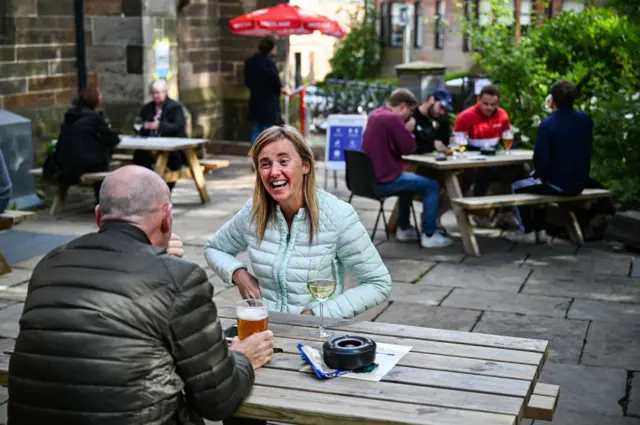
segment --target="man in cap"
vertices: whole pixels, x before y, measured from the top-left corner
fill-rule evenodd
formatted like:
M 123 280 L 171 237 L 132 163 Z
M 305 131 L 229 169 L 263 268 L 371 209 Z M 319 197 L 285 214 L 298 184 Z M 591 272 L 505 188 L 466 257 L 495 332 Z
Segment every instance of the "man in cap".
M 424 103 L 423 103 L 414 110 L 413 114 L 416 124 L 414 131 L 417 147 L 415 153 L 418 154 L 429 153 L 435 151 L 443 152 L 448 155 L 453 152 L 447 148 L 451 134 L 448 112 L 452 110 L 452 97 L 449 91 L 443 88 L 439 88 L 432 92 Z

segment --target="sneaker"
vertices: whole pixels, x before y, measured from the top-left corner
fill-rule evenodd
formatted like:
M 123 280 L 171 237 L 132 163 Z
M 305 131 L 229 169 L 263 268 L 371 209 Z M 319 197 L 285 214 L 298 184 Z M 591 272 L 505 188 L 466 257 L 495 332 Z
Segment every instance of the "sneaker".
M 537 243 L 542 244 L 544 244 L 548 242 L 548 238 L 547 234 L 545 230 L 540 231 L 536 232 L 537 242 Z
M 427 248 L 436 248 L 445 247 L 449 246 L 453 244 L 452 240 L 444 236 L 440 233 L 436 231 L 431 237 L 424 234 L 421 235 L 421 243 L 422 247 Z
M 418 240 L 416 228 L 412 226 L 407 229 L 402 229 L 398 227 L 396 231 L 396 239 L 403 242 L 410 241 L 416 241 Z
M 526 244 L 537 244 L 537 237 L 536 232 L 532 232 L 526 233 L 519 231 L 511 231 L 506 234 L 505 237 L 508 240 L 515 243 Z

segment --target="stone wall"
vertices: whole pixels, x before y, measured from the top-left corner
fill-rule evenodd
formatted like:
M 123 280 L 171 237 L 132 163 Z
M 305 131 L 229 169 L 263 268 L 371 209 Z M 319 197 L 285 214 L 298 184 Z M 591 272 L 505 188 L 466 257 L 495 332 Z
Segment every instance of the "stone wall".
M 77 87 L 75 64 L 75 36 L 72 0 L 4 0 L 3 32 L 0 36 L 0 108 L 12 111 L 32 120 L 34 137 L 39 141 L 49 140 L 57 136 L 60 121 Z M 108 3 L 108 0 L 86 0 L 89 5 Z M 93 85 L 97 83 L 97 76 L 93 74 L 88 78 Z M 93 35 L 87 25 L 86 40 L 91 40 Z

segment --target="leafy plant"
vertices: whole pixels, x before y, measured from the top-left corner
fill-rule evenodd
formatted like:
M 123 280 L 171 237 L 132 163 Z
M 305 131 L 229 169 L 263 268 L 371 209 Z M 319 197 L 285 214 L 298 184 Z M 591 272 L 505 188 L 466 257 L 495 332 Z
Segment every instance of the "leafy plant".
M 377 10 L 374 2 L 368 1 L 364 6 L 360 6 L 350 13 L 350 29 L 348 35 L 336 43 L 334 54 L 330 61 L 332 71 L 329 77 L 352 79 L 365 79 L 378 77 L 381 63 L 381 49 L 377 33 Z

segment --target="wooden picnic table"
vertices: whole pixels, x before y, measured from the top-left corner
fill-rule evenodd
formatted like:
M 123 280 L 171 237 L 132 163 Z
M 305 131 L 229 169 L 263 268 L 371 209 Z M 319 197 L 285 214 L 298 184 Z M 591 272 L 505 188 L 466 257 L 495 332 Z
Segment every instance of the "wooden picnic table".
M 183 138 L 148 137 L 122 136 L 120 142 L 116 147 L 117 150 L 144 150 L 157 152 L 157 156 L 155 166 L 155 171 L 166 180 L 170 180 L 176 177 L 171 172 L 167 172 L 167 165 L 170 152 L 182 150 L 185 155 L 191 176 L 198 190 L 202 203 L 209 203 L 209 196 L 206 187 L 206 181 L 197 156 L 196 148 L 208 142 L 208 139 Z
M 358 423 L 362 424 L 495 425 L 518 425 L 523 418 L 552 420 L 559 393 L 558 386 L 536 383 L 548 353 L 548 341 L 389 324 L 333 319 L 325 319 L 325 325 L 337 335 L 345 334 L 369 336 L 376 342 L 412 346 L 411 351 L 379 382 L 350 379 L 341 377 L 321 381 L 312 373 L 300 371 L 306 365 L 297 349 L 299 342 L 321 348 L 322 340 L 309 335 L 319 322 L 320 318 L 269 312 L 269 328 L 274 334 L 274 345 L 284 353 L 275 353 L 267 366 L 256 371 L 256 382 L 249 397 L 237 412 L 236 416 L 299 424 Z M 235 308 L 221 307 L 219 313 L 224 328 L 236 323 Z
M 519 165 L 533 161 L 533 151 L 514 149 L 509 155 L 500 150 L 495 156 L 479 156 L 483 159 L 472 159 L 478 156 L 479 152 L 466 152 L 463 157 L 459 155 L 455 158 L 448 157 L 446 161 L 436 161 L 436 154 L 412 155 L 403 156 L 403 160 L 411 167 L 406 171 L 415 172 L 421 167 L 430 168 L 442 173 L 447 195 L 450 200 L 464 197 L 463 196 L 457 174 L 461 171 L 472 168 L 501 167 Z M 452 206 L 461 236 L 465 252 L 470 255 L 479 256 L 480 252 L 472 227 L 467 216 L 460 207 L 454 204 Z M 389 233 L 395 232 L 397 220 L 397 201 L 389 223 Z

